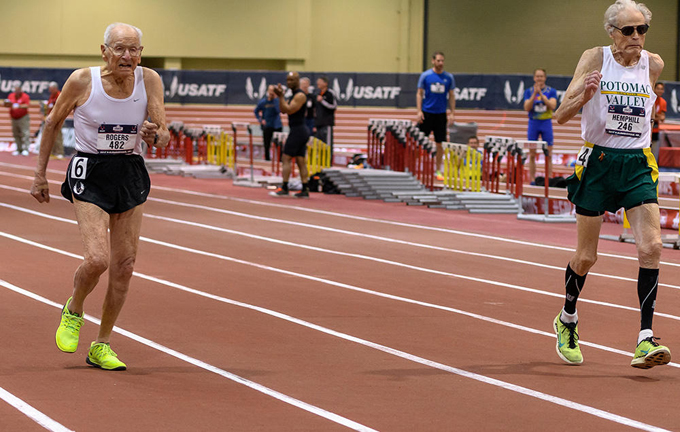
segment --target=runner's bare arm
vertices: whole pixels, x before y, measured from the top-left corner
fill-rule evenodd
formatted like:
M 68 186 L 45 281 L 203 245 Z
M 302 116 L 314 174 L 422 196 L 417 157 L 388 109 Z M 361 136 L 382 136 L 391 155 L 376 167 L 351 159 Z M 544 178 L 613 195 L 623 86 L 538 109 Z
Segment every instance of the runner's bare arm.
M 91 76 L 89 68 L 85 68 L 74 71 L 65 83 L 61 93 L 49 115 L 46 118 L 41 139 L 40 150 L 34 180 L 31 189 L 31 194 L 40 202 L 49 202 L 49 192 L 48 183 L 46 179 L 46 170 L 49 159 L 57 134 L 67 116 L 72 112 L 74 108 L 83 104 L 89 97 L 91 86 Z
M 664 62 L 661 57 L 657 54 L 649 53 L 650 77 L 650 82 L 653 89 L 657 81 L 663 70 L 664 66 Z
M 147 98 L 147 113 L 150 121 L 144 121 L 141 128 L 142 139 L 150 146 L 154 145 L 163 148 L 167 146 L 170 139 L 170 134 L 167 128 L 164 104 L 163 86 L 162 81 L 158 73 L 151 69 L 143 68 L 144 76 L 144 83 L 146 88 Z
M 580 59 L 575 71 L 574 76 L 565 94 L 562 104 L 555 113 L 555 118 L 559 124 L 563 124 L 575 116 L 579 111 L 592 97 L 598 88 L 601 77 L 600 71 L 602 67 L 602 47 L 595 47 L 584 52 Z
M 306 96 L 302 93 L 297 93 L 288 104 L 283 96 L 283 90 L 280 84 L 276 89 L 275 87 L 275 92 L 279 98 L 279 103 L 280 111 L 285 114 L 292 114 L 298 111 L 306 102 Z

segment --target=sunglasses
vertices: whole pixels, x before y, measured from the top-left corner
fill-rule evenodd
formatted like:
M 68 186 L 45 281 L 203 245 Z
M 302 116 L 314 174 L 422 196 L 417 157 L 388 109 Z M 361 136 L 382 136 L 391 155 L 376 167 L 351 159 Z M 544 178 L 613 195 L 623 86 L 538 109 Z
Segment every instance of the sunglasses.
M 618 30 L 625 36 L 630 36 L 637 30 L 638 35 L 644 35 L 648 30 L 650 26 L 647 24 L 642 24 L 644 25 L 632 26 L 624 26 L 623 28 L 619 28 L 615 26 L 611 26 L 614 28 Z

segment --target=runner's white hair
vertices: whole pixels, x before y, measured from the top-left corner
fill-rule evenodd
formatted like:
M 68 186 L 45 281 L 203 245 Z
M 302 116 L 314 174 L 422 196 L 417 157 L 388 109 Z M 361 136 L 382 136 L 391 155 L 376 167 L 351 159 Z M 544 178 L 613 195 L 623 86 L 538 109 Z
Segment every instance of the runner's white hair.
M 618 26 L 618 15 L 622 10 L 630 8 L 639 11 L 644 17 L 646 24 L 649 24 L 652 18 L 652 13 L 648 7 L 644 3 L 639 3 L 633 0 L 617 0 L 615 3 L 609 6 L 604 15 L 604 27 L 608 34 L 611 34 L 614 30 L 614 26 Z
M 116 27 L 123 26 L 133 29 L 137 33 L 140 45 L 142 41 L 142 35 L 143 35 L 142 31 L 138 28 L 132 25 L 125 23 L 117 22 L 109 25 L 106 29 L 104 35 L 104 45 L 108 45 L 111 40 L 111 33 Z

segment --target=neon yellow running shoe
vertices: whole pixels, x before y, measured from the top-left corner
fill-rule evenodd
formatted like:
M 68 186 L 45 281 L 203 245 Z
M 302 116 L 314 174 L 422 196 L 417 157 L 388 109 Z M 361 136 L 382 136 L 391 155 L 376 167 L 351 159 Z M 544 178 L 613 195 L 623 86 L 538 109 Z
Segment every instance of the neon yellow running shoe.
M 117 358 L 117 354 L 113 351 L 108 343 L 100 343 L 92 342 L 88 355 L 86 359 L 87 364 L 106 370 L 119 371 L 126 370 L 126 365 Z
M 558 355 L 562 360 L 571 365 L 579 365 L 583 363 L 583 357 L 580 350 L 578 342 L 578 327 L 577 323 L 563 323 L 560 318 L 561 312 L 559 313 L 553 323 L 554 330 L 557 336 L 556 350 Z
M 61 317 L 61 321 L 56 333 L 56 343 L 59 349 L 64 352 L 72 353 L 77 350 L 79 338 L 79 332 L 84 320 L 82 317 L 69 311 L 68 306 L 73 298 L 71 296 L 63 307 Z
M 669 363 L 671 359 L 671 354 L 668 348 L 659 344 L 655 340 L 660 338 L 650 337 L 643 340 L 638 344 L 634 354 L 634 358 L 631 362 L 632 367 L 643 369 L 648 369 L 658 365 L 664 365 Z

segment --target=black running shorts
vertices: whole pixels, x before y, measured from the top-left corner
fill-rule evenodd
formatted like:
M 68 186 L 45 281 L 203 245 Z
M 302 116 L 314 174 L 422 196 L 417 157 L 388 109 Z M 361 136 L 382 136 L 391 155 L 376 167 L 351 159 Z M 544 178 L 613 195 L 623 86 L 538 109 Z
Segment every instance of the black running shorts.
M 72 203 L 74 196 L 77 200 L 88 202 L 96 205 L 109 214 L 123 213 L 145 202 L 150 190 L 150 180 L 142 155 L 103 155 L 78 152 L 71 160 L 67 169 L 66 178 L 61 188 L 61 194 Z
M 419 124 L 419 128 L 425 135 L 429 137 L 430 133 L 434 132 L 434 138 L 436 143 L 446 142 L 448 141 L 447 132 L 447 113 L 433 113 L 423 112 L 424 119 L 423 122 Z
M 283 153 L 292 157 L 306 157 L 307 144 L 310 134 L 305 124 L 291 127 L 286 141 L 284 146 Z

